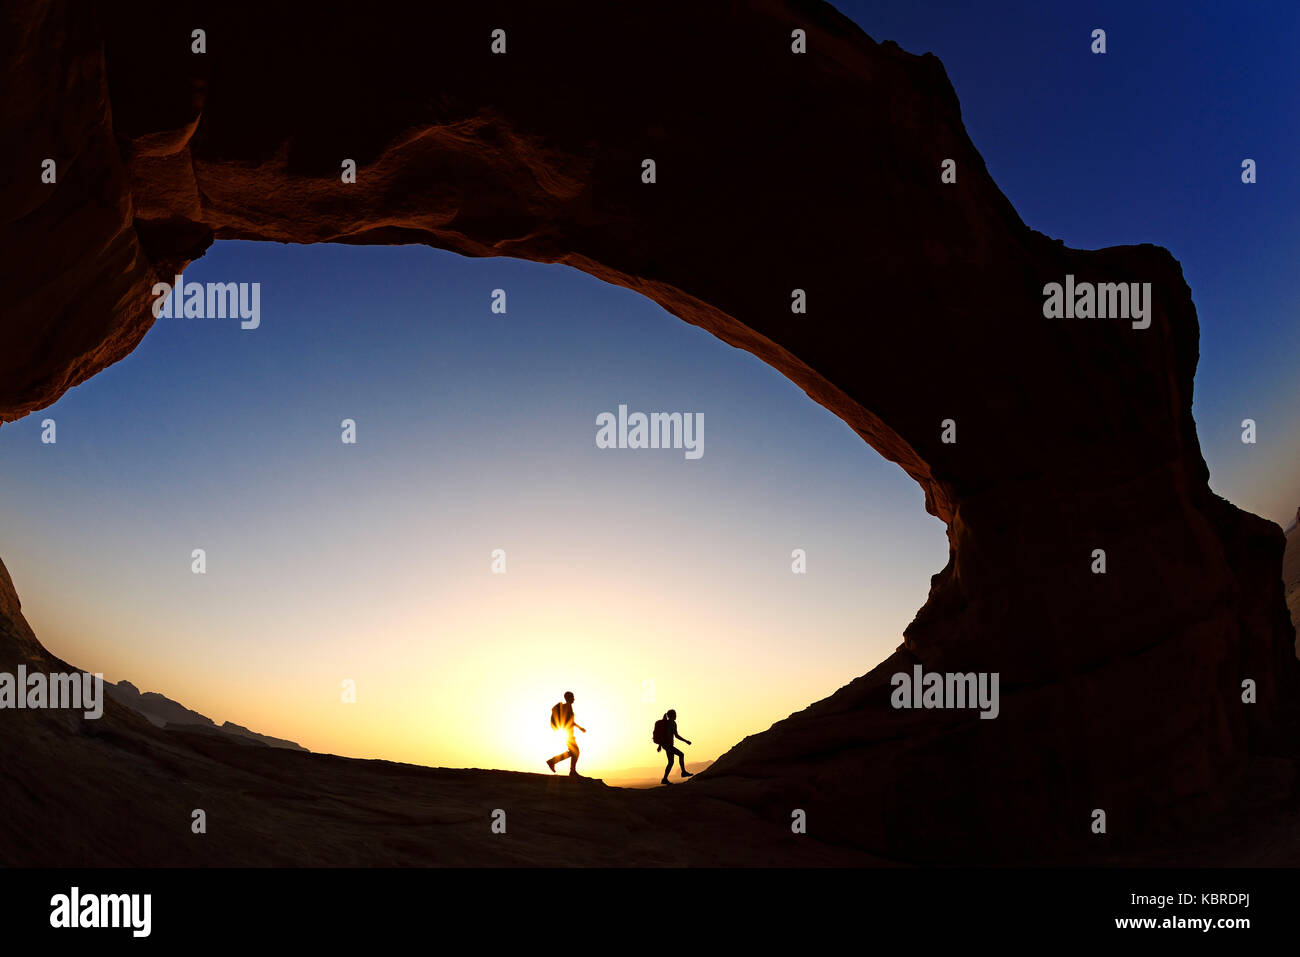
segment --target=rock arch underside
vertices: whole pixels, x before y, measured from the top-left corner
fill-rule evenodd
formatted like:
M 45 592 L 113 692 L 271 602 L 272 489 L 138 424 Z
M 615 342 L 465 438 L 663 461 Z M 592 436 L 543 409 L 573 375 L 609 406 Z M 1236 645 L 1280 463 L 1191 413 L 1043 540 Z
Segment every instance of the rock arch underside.
M 739 743 L 689 786 L 660 794 L 591 787 L 566 825 L 553 784 L 506 772 L 445 771 L 223 745 L 160 731 L 112 702 L 99 723 L 52 712 L 5 713 L 0 855 L 6 863 L 576 863 L 1119 860 L 1246 834 L 1291 778 L 1297 662 L 1281 584 L 1282 530 L 1212 494 L 1191 411 L 1199 321 L 1178 261 L 1152 244 L 1076 251 L 1027 227 L 993 181 L 963 127 L 958 99 L 939 60 L 876 42 L 831 7 L 818 2 L 490 4 L 370 6 L 343 20 L 244 2 L 55 3 L 10 3 L 0 33 L 5 71 L 0 100 L 7 136 L 0 248 L 6 294 L 0 326 L 0 422 L 30 414 L 130 352 L 153 324 L 150 293 L 218 239 L 427 245 L 460 253 L 564 263 L 635 291 L 781 371 L 923 486 L 927 509 L 946 523 L 951 555 L 894 656 L 818 703 Z M 1042 286 L 1071 273 L 1080 281 L 1152 283 L 1152 325 L 1044 320 Z M 928 671 L 1000 673 L 1001 715 L 892 709 L 889 677 L 918 663 Z M 61 665 L 37 642 L 6 573 L 0 576 L 0 669 Z M 201 806 L 228 823 L 225 837 L 194 848 L 187 809 Z M 520 809 L 508 847 L 479 822 L 506 795 Z M 791 808 L 807 810 L 808 835 L 790 837 Z M 38 182 L 43 158 L 58 159 L 57 185 Z M 791 315 L 791 289 L 807 290 L 808 315 Z M 489 35 L 507 29 L 508 55 L 490 55 Z M 358 183 L 340 185 L 341 159 L 356 159 Z M 1105 547 L 1109 573 L 1090 574 L 1090 553 Z M 206 29 L 208 53 L 189 52 L 193 27 Z M 1092 809 L 1107 810 L 1108 834 L 1091 834 Z M 957 184 L 939 183 L 943 159 L 957 160 Z M 807 30 L 807 54 L 790 53 L 792 29 Z M 658 183 L 641 183 L 642 159 L 656 159 Z M 940 422 L 955 419 L 958 443 L 941 443 Z M 1258 683 L 1258 703 L 1240 701 L 1245 678 Z

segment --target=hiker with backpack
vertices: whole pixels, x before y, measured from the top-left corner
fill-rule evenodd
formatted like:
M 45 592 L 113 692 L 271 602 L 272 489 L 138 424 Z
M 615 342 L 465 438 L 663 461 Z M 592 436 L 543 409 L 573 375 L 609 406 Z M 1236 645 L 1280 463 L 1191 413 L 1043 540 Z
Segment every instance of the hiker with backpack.
M 676 714 L 675 710 L 668 710 L 662 719 L 656 721 L 653 731 L 653 741 L 658 745 L 657 750 L 667 750 L 668 760 L 662 781 L 664 785 L 670 784 L 668 776 L 672 769 L 674 756 L 679 760 L 681 777 L 686 778 L 694 775 L 685 769 L 683 752 L 674 746 L 674 740 L 681 740 L 690 746 L 691 742 L 677 733 Z
M 580 730 L 586 733 L 586 729 L 576 723 L 573 710 L 574 693 L 566 691 L 563 702 L 553 705 L 551 716 L 551 727 L 556 730 L 564 729 L 567 737 L 567 750 L 546 761 L 551 771 L 555 773 L 555 765 L 559 762 L 571 757 L 569 775 L 579 776 L 576 767 L 580 752 L 575 738 L 574 729 Z

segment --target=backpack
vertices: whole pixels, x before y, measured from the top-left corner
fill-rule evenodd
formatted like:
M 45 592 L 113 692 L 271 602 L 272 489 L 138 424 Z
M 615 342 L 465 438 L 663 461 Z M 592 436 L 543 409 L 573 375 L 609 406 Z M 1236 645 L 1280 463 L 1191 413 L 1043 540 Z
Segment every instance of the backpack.
M 665 719 L 661 719 L 655 722 L 652 740 L 656 745 L 663 746 L 672 746 L 671 732 L 669 728 L 669 722 Z
M 562 713 L 563 703 L 556 703 L 553 707 L 551 713 L 550 724 L 551 728 L 557 730 L 563 727 Z

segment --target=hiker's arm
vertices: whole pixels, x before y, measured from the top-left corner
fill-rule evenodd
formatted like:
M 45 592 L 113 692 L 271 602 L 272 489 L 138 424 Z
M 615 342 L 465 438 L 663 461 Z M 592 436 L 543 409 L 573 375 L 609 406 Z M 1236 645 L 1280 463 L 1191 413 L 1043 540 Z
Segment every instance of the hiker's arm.
M 574 725 L 577 729 L 586 733 L 586 729 L 580 725 L 576 724 L 576 721 Z
M 689 745 L 693 743 L 679 734 L 675 734 L 676 738 L 688 744 Z

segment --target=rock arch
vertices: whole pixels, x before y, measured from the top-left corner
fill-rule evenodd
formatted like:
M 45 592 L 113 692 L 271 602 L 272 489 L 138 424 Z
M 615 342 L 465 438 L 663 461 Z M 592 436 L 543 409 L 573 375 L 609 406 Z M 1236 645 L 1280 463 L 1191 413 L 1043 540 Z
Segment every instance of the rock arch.
M 3 41 L 5 123 L 28 134 L 6 158 L 0 251 L 9 267 L 0 372 L 0 422 L 28 414 L 131 351 L 151 325 L 150 290 L 223 237 L 284 242 L 422 243 L 472 256 L 503 255 L 568 264 L 636 291 L 779 369 L 923 486 L 927 509 L 947 523 L 951 554 L 894 658 L 824 701 L 737 745 L 697 785 L 785 821 L 791 806 L 810 808 L 810 831 L 834 842 L 918 860 L 1101 854 L 1159 831 L 1183 838 L 1230 802 L 1252 755 L 1272 748 L 1292 724 L 1296 665 L 1280 582 L 1281 530 L 1212 495 L 1190 408 L 1199 341 L 1196 312 L 1177 261 L 1154 245 L 1075 251 L 1026 227 L 991 178 L 962 125 L 958 101 L 939 60 L 875 42 L 825 3 L 758 0 L 737 11 L 684 2 L 612 4 L 583 1 L 555 11 L 489 3 L 302 21 L 260 4 L 139 3 L 129 19 L 70 3 L 20 3 Z M 999 672 L 1003 699 L 998 720 L 889 708 L 889 675 L 919 662 L 926 670 Z M 1152 325 L 1043 319 L 1042 286 L 1070 274 L 1084 280 L 1152 283 Z M 1087 830 L 1092 807 L 1106 807 L 1112 828 L 1103 851 Z M 41 186 L 34 172 L 46 156 L 58 160 L 58 184 Z M 1243 706 L 1238 689 L 1246 676 L 1259 682 L 1259 704 Z M 807 290 L 807 315 L 790 313 L 791 289 Z M 1107 549 L 1108 574 L 1090 573 L 1092 549 Z M 190 52 L 190 29 L 206 29 L 207 54 Z M 507 30 L 508 54 L 490 52 L 494 28 Z M 641 183 L 642 159 L 656 159 L 658 182 Z M 791 53 L 793 28 L 807 31 L 807 54 Z M 342 160 L 356 160 L 357 183 L 340 183 Z M 956 159 L 957 183 L 940 182 L 943 160 Z M 958 442 L 940 441 L 942 420 L 956 420 Z

